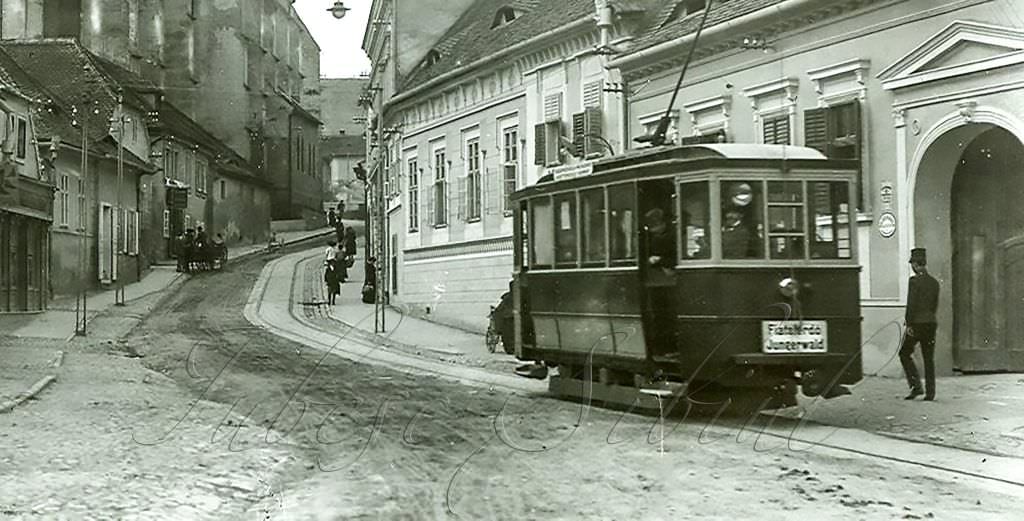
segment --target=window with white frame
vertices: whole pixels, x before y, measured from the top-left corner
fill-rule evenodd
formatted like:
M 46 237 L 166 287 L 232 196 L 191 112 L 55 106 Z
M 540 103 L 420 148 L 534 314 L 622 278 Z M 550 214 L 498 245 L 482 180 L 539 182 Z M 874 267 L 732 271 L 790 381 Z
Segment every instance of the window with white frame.
M 201 160 L 196 163 L 196 174 L 195 179 L 196 187 L 196 191 L 201 194 L 206 194 L 207 190 L 207 163 Z
M 767 144 L 784 144 L 789 145 L 794 143 L 794 133 L 796 121 L 796 97 L 798 89 L 798 81 L 794 78 L 786 78 L 757 85 L 744 90 L 743 94 L 749 98 L 754 113 L 755 129 L 757 133 L 757 142 Z
M 69 179 L 67 174 L 61 174 L 59 180 L 58 191 L 59 213 L 59 225 L 63 227 L 68 226 L 69 212 Z
M 118 245 L 117 250 L 122 253 L 127 253 L 128 245 L 128 210 L 122 207 L 118 211 L 117 215 L 116 232 L 118 239 Z
M 480 141 L 478 136 L 467 140 L 465 150 L 466 156 L 465 160 L 466 168 L 466 189 L 465 202 L 466 206 L 465 217 L 467 221 L 475 221 L 481 219 L 482 207 L 482 187 L 481 164 Z
M 534 126 L 534 163 L 541 166 L 555 166 L 561 164 L 561 142 L 564 131 L 562 117 L 562 93 L 547 94 L 544 99 L 544 122 Z
M 127 253 L 130 255 L 138 255 L 138 244 L 139 236 L 138 238 L 139 228 L 138 230 L 139 213 L 133 209 L 128 212 L 128 236 Z
M 433 186 L 432 195 L 433 203 L 432 208 L 433 212 L 433 216 L 432 222 L 434 226 L 438 227 L 447 225 L 448 220 L 447 215 L 448 208 L 447 203 L 448 189 L 446 152 L 444 148 L 439 148 L 434 150 L 433 169 Z
M 662 117 L 666 114 L 663 110 L 653 113 L 645 114 L 638 117 L 638 121 L 643 129 L 644 135 L 652 135 L 657 129 Z M 669 115 L 669 125 L 665 137 L 667 143 L 675 143 L 678 139 L 678 131 L 679 109 L 673 109 Z
M 16 158 L 23 160 L 26 158 L 27 150 L 27 121 L 23 118 L 18 117 L 17 123 Z
M 717 142 L 726 141 L 728 137 L 731 106 L 731 95 L 722 95 L 695 101 L 684 105 L 684 110 L 689 114 L 692 131 L 690 136 L 684 136 L 683 143 L 712 141 Z
M 511 201 L 511 196 L 517 188 L 518 184 L 519 161 L 518 142 L 518 125 L 514 126 L 509 126 L 502 129 L 502 154 L 503 176 L 503 190 L 504 194 L 503 203 L 503 210 L 505 215 L 511 215 L 513 209 L 513 205 Z
M 408 230 L 411 233 L 418 231 L 419 223 L 419 184 L 420 174 L 418 166 L 418 159 L 415 155 L 407 159 L 406 163 L 408 182 L 408 191 L 407 196 L 408 206 L 407 213 L 409 221 Z

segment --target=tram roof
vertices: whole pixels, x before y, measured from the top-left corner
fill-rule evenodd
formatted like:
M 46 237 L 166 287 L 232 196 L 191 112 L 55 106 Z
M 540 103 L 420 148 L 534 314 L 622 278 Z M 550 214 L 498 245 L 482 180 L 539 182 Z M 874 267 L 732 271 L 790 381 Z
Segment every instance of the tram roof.
M 607 182 L 613 182 L 638 177 L 638 173 L 634 168 L 645 168 L 642 177 L 678 173 L 680 166 L 684 165 L 686 170 L 722 167 L 732 169 L 755 168 L 850 170 L 857 168 L 857 160 L 830 159 L 816 149 L 800 146 L 740 143 L 715 143 L 711 144 L 674 145 L 637 149 L 593 162 L 593 174 L 559 181 L 543 177 L 534 185 L 525 187 L 516 194 L 516 198 L 546 192 L 553 188 L 569 188 Z

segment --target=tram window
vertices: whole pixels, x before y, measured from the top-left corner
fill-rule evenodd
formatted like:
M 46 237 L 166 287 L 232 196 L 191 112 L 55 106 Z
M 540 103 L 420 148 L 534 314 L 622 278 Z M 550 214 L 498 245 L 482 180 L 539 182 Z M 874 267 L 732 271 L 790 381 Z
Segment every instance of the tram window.
M 803 183 L 799 181 L 776 181 L 768 183 L 768 224 L 769 250 L 771 259 L 803 259 L 805 254 L 805 236 Z
M 721 211 L 723 259 L 760 259 L 764 257 L 763 228 L 763 217 L 764 200 L 762 196 L 762 183 L 754 181 L 723 181 L 721 189 L 722 199 Z
M 846 259 L 851 258 L 851 225 L 849 217 L 849 190 L 847 182 L 810 182 L 808 186 L 808 196 L 810 200 L 810 211 L 814 224 L 813 236 L 810 245 L 810 257 L 816 259 Z
M 580 197 L 582 225 L 582 254 L 584 263 L 594 265 L 604 265 L 607 257 L 606 242 L 605 207 L 604 189 L 598 188 L 580 192 Z
M 575 267 L 578 256 L 577 250 L 576 199 L 576 193 L 555 195 L 556 227 L 555 232 L 555 243 L 556 265 L 563 267 Z
M 625 261 L 635 261 L 637 252 L 635 228 L 635 209 L 636 201 L 634 184 L 621 184 L 608 186 L 609 222 L 609 238 L 611 258 L 611 262 L 621 264 Z
M 700 182 L 684 183 L 680 185 L 681 196 L 680 203 L 681 228 L 683 232 L 683 259 L 709 259 L 711 255 L 710 242 L 710 225 L 709 182 Z
M 554 233 L 552 206 L 551 200 L 547 197 L 531 200 L 531 266 L 535 268 L 551 268 L 554 263 Z

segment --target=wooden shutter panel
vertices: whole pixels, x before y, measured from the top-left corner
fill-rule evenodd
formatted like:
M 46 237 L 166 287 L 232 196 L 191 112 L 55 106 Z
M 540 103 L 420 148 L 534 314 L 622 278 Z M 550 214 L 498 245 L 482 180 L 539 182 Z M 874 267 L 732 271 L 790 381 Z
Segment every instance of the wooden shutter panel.
M 435 216 L 435 203 L 436 181 L 428 184 L 425 191 L 426 195 L 425 200 L 426 208 L 426 212 L 424 212 L 425 220 L 425 225 L 428 227 L 432 226 L 436 223 Z
M 588 137 L 584 140 L 584 155 L 587 156 L 594 154 L 603 155 L 604 145 L 598 137 L 603 135 L 602 112 L 599 108 L 593 107 L 589 107 L 584 111 L 585 117 L 585 133 Z
M 572 119 L 573 141 L 573 156 L 582 157 L 586 154 L 586 136 L 587 132 L 586 125 L 586 112 L 573 114 Z
M 469 214 L 468 210 L 468 200 L 467 202 L 468 192 L 467 188 L 468 182 L 468 178 L 465 176 L 459 176 L 457 179 L 457 193 L 456 210 L 457 218 L 461 220 L 466 220 Z
M 827 108 L 812 108 L 804 110 L 804 136 L 805 146 L 818 150 L 827 156 L 829 154 L 828 145 L 828 125 Z
M 534 151 L 535 153 L 534 164 L 543 166 L 546 162 L 546 149 L 545 128 L 545 124 L 541 123 L 534 126 Z
M 484 172 L 484 183 L 486 190 L 486 213 L 489 215 L 502 213 L 503 209 L 502 198 L 501 199 L 503 178 L 504 173 L 502 168 L 487 168 Z

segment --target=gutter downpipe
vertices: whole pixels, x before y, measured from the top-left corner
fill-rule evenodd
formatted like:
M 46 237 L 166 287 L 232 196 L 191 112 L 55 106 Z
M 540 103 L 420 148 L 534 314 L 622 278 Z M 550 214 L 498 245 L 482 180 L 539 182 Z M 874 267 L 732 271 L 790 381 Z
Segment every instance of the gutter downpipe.
M 829 3 L 833 3 L 838 0 L 828 0 L 824 2 L 820 0 L 787 0 L 779 4 L 761 9 L 733 19 L 726 20 L 704 30 L 702 36 L 705 40 L 710 37 L 714 37 L 726 32 L 738 30 L 744 26 L 760 21 L 772 16 L 781 16 L 789 14 L 793 11 L 809 7 L 823 6 Z M 695 33 L 691 32 L 682 36 L 610 61 L 605 67 L 614 68 L 646 58 L 650 58 L 669 51 L 675 50 L 678 46 L 686 44 L 693 40 Z

